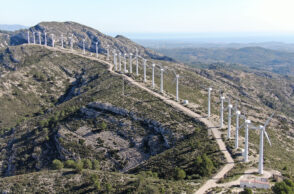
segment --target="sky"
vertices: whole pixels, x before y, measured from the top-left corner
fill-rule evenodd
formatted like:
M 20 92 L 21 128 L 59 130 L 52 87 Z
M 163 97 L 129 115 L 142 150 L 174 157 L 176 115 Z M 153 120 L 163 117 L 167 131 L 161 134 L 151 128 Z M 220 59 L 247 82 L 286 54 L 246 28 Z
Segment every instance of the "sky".
M 19 24 L 27 26 L 32 26 L 42 21 L 75 21 L 90 26 L 103 32 L 111 35 L 120 34 L 126 34 L 130 36 L 137 37 L 159 36 L 165 34 L 169 34 L 173 36 L 237 36 L 294 36 L 294 26 L 293 22 L 294 16 L 294 0 L 52 0 L 48 1 L 34 0 L 0 0 L 1 9 L 0 14 L 0 24 Z

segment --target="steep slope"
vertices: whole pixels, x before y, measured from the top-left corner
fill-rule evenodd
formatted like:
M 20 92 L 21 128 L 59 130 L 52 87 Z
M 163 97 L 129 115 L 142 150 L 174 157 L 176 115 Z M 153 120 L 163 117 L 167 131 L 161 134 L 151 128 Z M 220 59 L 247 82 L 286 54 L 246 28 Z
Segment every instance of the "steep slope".
M 17 45 L 27 43 L 27 31 L 30 30 L 30 41 L 33 42 L 33 32 L 36 32 L 35 37 L 36 43 L 40 44 L 39 43 L 39 36 L 38 32 L 41 32 L 41 41 L 44 45 L 44 32 L 48 32 L 47 33 L 48 46 L 52 44 L 52 39 L 51 34 L 54 34 L 55 45 L 61 46 L 61 35 L 65 36 L 64 37 L 64 46 L 69 49 L 70 45 L 70 39 L 73 35 L 74 45 L 75 49 L 79 48 L 83 49 L 83 39 L 85 39 L 85 49 L 94 53 L 96 48 L 96 43 L 98 40 L 99 53 L 106 53 L 106 49 L 108 44 L 110 47 L 110 52 L 114 49 L 119 52 L 124 53 L 135 53 L 137 48 L 139 54 L 143 57 L 154 59 L 163 60 L 167 60 L 172 61 L 172 59 L 163 55 L 141 46 L 122 36 L 118 36 L 114 37 L 108 36 L 90 27 L 86 26 L 73 22 L 42 22 L 32 27 L 27 30 L 22 30 L 16 31 L 11 34 L 10 41 L 10 45 Z
M 164 176 L 159 168 L 151 168 L 152 172 L 157 174 L 160 178 L 168 180 L 178 178 L 175 170 L 180 169 L 186 171 L 187 175 L 196 182 L 202 182 L 205 175 L 198 172 L 194 161 L 198 157 L 205 155 L 213 162 L 212 172 L 216 172 L 222 165 L 223 157 L 215 142 L 211 140 L 211 136 L 204 125 L 200 122 L 184 115 L 181 112 L 145 91 L 131 84 L 127 80 L 123 81 L 119 75 L 115 75 L 109 72 L 106 65 L 94 60 L 88 60 L 86 56 L 75 55 L 36 45 L 23 45 L 9 48 L 3 51 L 1 64 L 3 68 L 3 75 L 0 79 L 4 86 L 11 86 L 0 90 L 5 93 L 7 99 L 0 97 L 0 101 L 6 101 L 8 107 L 5 111 L 11 115 L 22 115 L 21 111 L 13 109 L 12 101 L 21 101 L 28 92 L 27 88 L 34 86 L 35 90 L 30 89 L 35 105 L 44 104 L 42 108 L 38 107 L 33 111 L 35 114 L 26 115 L 24 121 L 17 122 L 12 117 L 7 129 L 2 128 L 1 143 L 1 162 L 2 176 L 8 176 L 38 171 L 51 168 L 52 160 L 57 158 L 63 161 L 71 159 L 78 161 L 87 159 L 91 161 L 98 160 L 101 168 L 106 173 L 112 171 L 128 172 L 137 166 L 149 160 L 156 161 L 168 161 L 167 154 L 175 149 L 174 158 L 181 160 L 185 159 L 185 163 L 173 163 L 165 167 L 172 175 Z M 42 100 L 42 93 L 55 98 L 53 102 Z M 13 87 L 18 88 L 18 95 L 10 94 Z M 30 101 L 26 103 L 22 109 L 31 107 Z M 5 63 L 10 64 L 12 68 L 6 68 Z M 193 149 L 181 149 L 190 145 Z M 53 73 L 56 74 L 56 79 L 51 79 Z M 139 175 L 144 169 L 136 170 Z M 18 86 L 20 82 L 27 87 Z M 172 180 L 167 184 L 173 184 Z M 3 122 L 8 119 L 3 118 Z M 185 190 L 185 186 L 180 187 Z M 161 180 L 157 185 L 161 184 Z

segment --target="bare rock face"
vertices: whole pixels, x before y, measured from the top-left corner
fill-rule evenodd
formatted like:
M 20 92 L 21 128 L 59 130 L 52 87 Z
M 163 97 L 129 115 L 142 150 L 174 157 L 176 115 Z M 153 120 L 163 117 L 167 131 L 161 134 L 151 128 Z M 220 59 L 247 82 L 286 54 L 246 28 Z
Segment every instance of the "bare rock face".
M 77 151 L 77 148 L 74 148 L 70 145 L 78 145 L 82 141 L 83 146 L 85 146 L 93 156 L 103 158 L 104 161 L 101 167 L 105 170 L 118 170 L 125 172 L 137 166 L 152 156 L 160 153 L 173 146 L 178 137 L 178 136 L 169 129 L 163 126 L 160 122 L 147 118 L 141 118 L 135 113 L 119 107 L 114 106 L 110 103 L 92 102 L 79 110 L 79 116 L 77 119 L 89 120 L 91 123 L 95 122 L 93 126 L 87 123 L 79 124 L 81 126 L 73 130 L 74 125 L 69 122 L 66 126 L 61 126 L 55 138 L 55 140 L 60 157 L 64 159 L 72 159 L 83 158 L 83 148 L 78 148 L 82 151 Z M 105 124 L 106 128 L 100 129 L 101 121 Z

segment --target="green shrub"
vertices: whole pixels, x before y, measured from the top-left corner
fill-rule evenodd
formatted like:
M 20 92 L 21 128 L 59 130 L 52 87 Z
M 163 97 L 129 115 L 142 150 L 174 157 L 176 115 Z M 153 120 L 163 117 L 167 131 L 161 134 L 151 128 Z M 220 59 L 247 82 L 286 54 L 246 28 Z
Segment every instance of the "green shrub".
M 79 162 L 78 160 L 75 164 L 75 170 L 77 173 L 81 173 L 83 169 L 83 162 L 79 160 Z
M 252 190 L 249 188 L 245 188 L 244 191 L 240 192 L 240 194 L 253 194 Z
M 100 190 L 101 190 L 100 182 L 99 178 L 97 174 L 92 174 L 90 180 L 91 180 L 91 184 L 93 185 L 95 189 L 99 191 Z
M 204 154 L 200 157 L 199 155 L 196 159 L 195 165 L 198 170 L 198 173 L 203 176 L 209 176 L 211 175 L 214 168 L 215 168 L 213 163 L 209 157 L 205 154 Z
M 67 160 L 65 163 L 65 167 L 68 168 L 75 168 L 75 161 L 73 160 Z
M 95 170 L 99 170 L 100 168 L 100 164 L 98 160 L 94 159 L 93 161 L 92 159 L 92 169 Z
M 52 165 L 53 163 L 53 168 L 56 169 L 61 170 L 64 166 L 62 162 L 60 160 L 56 159 L 54 161 L 53 159 Z
M 287 179 L 284 180 L 284 181 L 277 183 L 272 187 L 273 192 L 276 194 L 293 194 L 294 192 L 294 184 L 291 180 Z
M 107 183 L 105 187 L 105 189 L 107 192 L 108 193 L 112 193 L 113 189 L 111 184 L 109 183 Z
M 86 169 L 92 169 L 92 162 L 88 159 L 84 159 L 83 162 L 83 167 Z
M 79 139 L 79 144 L 82 145 L 84 144 L 85 140 L 83 139 Z
M 107 124 L 103 121 L 101 124 L 101 128 L 102 130 L 106 130 L 107 126 Z
M 183 169 L 176 167 L 175 170 L 175 179 L 180 180 L 184 179 L 186 177 L 186 173 Z

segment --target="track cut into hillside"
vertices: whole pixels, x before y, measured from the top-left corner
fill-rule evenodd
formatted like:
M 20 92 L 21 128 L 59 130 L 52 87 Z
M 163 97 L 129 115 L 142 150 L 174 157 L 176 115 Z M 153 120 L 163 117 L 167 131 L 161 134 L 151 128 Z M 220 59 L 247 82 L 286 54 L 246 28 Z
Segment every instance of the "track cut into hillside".
M 228 172 L 233 168 L 235 164 L 233 159 L 227 149 L 221 137 L 221 132 L 217 129 L 220 127 L 215 126 L 211 121 L 204 117 L 192 111 L 186 107 L 179 103 L 153 91 L 142 84 L 141 84 L 137 82 L 131 78 L 123 74 L 120 74 L 114 71 L 113 70 L 113 64 L 103 60 L 95 58 L 95 57 L 86 56 L 79 54 L 77 55 L 84 57 L 104 63 L 108 65 L 109 65 L 108 69 L 111 73 L 122 76 L 131 83 L 143 89 L 149 93 L 162 100 L 168 104 L 181 111 L 188 116 L 196 119 L 201 121 L 202 122 L 210 129 L 211 129 L 213 135 L 218 145 L 220 150 L 224 155 L 226 159 L 226 165 L 210 179 L 195 192 L 197 194 L 204 193 L 209 189 L 214 187 L 217 186 L 217 182 Z M 55 50 L 59 50 L 61 49 L 57 49 Z M 68 52 L 70 51 L 66 51 L 64 52 Z M 63 51 L 65 50 L 60 50 Z

